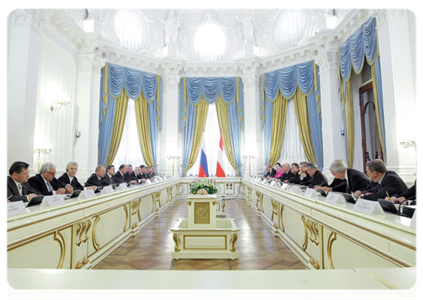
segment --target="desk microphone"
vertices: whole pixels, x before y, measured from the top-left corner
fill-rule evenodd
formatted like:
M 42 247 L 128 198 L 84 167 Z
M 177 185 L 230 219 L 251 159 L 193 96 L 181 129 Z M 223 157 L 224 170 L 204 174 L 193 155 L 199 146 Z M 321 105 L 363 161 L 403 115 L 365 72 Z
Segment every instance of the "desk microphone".
M 399 203 L 398 211 L 398 215 L 401 215 L 401 206 L 403 203 L 409 201 L 406 199 L 402 201 Z

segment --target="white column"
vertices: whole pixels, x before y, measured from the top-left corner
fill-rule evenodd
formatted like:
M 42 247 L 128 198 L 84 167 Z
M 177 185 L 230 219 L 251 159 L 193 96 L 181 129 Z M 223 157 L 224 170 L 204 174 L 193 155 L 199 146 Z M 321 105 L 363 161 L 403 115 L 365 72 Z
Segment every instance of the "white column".
M 408 183 L 413 182 L 415 177 L 413 174 L 416 168 L 416 156 L 415 147 L 410 147 L 406 148 L 401 145 L 408 141 L 416 141 L 416 119 L 418 116 L 416 110 L 416 98 L 415 91 L 416 85 L 415 78 L 415 69 L 416 59 L 415 55 L 414 16 L 412 12 L 405 10 L 386 10 L 379 16 L 378 25 L 379 48 L 380 52 L 384 106 L 387 167 L 397 172 Z
M 160 137 L 159 171 L 164 174 L 178 176 L 179 174 L 179 164 L 181 161 L 181 154 L 178 149 L 179 125 L 179 107 L 178 103 L 179 99 L 179 91 L 178 86 L 180 79 L 177 71 L 171 71 L 167 69 L 163 79 L 164 85 L 162 108 L 162 127 Z
M 28 10 L 15 10 L 9 16 L 8 23 L 9 27 L 7 77 L 7 87 L 8 91 L 7 102 L 7 164 L 8 168 L 14 161 L 24 161 L 30 164 L 31 173 L 33 173 L 37 162 L 33 160 L 35 116 L 37 97 L 39 60 L 41 44 L 41 35 L 38 29 L 42 18 L 40 15 L 36 15 Z
M 251 168 L 251 175 L 255 175 L 259 172 L 263 172 L 264 169 L 262 128 L 261 127 L 260 117 L 261 111 L 259 90 L 258 85 L 260 81 L 258 76 L 255 75 L 255 70 L 251 69 L 247 71 L 244 68 L 244 72 L 242 79 L 244 86 L 244 146 L 241 153 L 242 157 L 249 156 L 253 156 L 256 158 L 250 159 L 241 158 L 242 160 L 244 175 L 248 175 Z
M 75 132 L 79 132 L 80 136 L 75 141 L 74 160 L 79 163 L 78 173 L 78 177 L 82 178 L 87 178 L 94 172 L 98 162 L 98 147 L 99 125 L 99 116 L 101 67 L 105 64 L 94 54 L 81 54 L 79 57 L 77 80 L 77 96 L 75 112 Z
M 347 163 L 345 140 L 343 133 L 345 129 L 342 117 L 342 106 L 339 93 L 339 82 L 338 75 L 337 54 L 336 50 L 330 50 L 324 49 L 316 60 L 316 62 L 319 66 L 321 98 L 322 122 L 323 151 L 324 167 L 324 172 L 329 172 L 329 168 L 332 162 L 336 159 L 341 159 Z

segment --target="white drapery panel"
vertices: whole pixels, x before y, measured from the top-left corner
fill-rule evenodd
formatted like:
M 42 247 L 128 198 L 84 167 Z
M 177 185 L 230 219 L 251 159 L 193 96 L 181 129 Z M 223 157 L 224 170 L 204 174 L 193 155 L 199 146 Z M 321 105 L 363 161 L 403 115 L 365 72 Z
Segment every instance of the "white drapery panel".
M 119 166 L 122 164 L 131 164 L 135 169 L 135 166 L 145 165 L 145 163 L 141 150 L 139 142 L 136 119 L 135 108 L 135 104 L 133 99 L 129 99 L 128 108 L 121 140 L 117 154 L 113 162 L 113 164 L 117 172 Z
M 75 141 L 74 126 L 75 80 L 77 71 L 73 56 L 71 54 L 64 52 L 62 48 L 47 38 L 43 36 L 41 46 L 38 79 L 38 89 L 36 111 L 35 128 L 28 128 L 28 130 L 34 130 L 34 149 L 41 148 L 52 148 L 51 154 L 41 154 L 40 165 L 47 161 L 52 162 L 56 165 L 58 176 L 64 171 L 68 162 L 73 160 L 73 145 Z M 60 110 L 52 112 L 50 106 L 55 102 L 64 102 L 62 101 L 70 102 L 68 106 L 63 106 Z M 37 169 L 38 154 L 34 153 L 34 164 L 31 168 Z
M 207 118 L 205 130 L 203 136 L 205 144 L 205 151 L 207 158 L 209 175 L 213 177 L 216 173 L 217 161 L 219 147 L 220 137 L 220 132 L 217 115 L 216 106 L 215 104 L 209 104 L 209 108 Z M 223 165 L 222 167 L 226 175 L 235 176 L 236 172 L 228 160 L 225 152 L 224 151 L 223 160 Z M 187 176 L 197 176 L 199 172 L 201 154 L 200 150 L 197 158 L 195 163 L 191 169 L 187 171 Z
M 294 100 L 288 100 L 287 110 L 287 114 L 284 137 L 280 157 L 278 161 L 282 164 L 285 163 L 289 163 L 291 164 L 295 162 L 299 164 L 299 163 L 303 161 L 307 161 L 301 141 L 296 117 Z

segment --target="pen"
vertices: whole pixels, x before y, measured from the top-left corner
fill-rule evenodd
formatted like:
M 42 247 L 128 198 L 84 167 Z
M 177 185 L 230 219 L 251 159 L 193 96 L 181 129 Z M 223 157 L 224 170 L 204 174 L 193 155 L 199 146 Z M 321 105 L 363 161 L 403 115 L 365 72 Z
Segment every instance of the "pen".
M 388 191 L 386 191 L 386 194 L 389 199 L 390 197 Z

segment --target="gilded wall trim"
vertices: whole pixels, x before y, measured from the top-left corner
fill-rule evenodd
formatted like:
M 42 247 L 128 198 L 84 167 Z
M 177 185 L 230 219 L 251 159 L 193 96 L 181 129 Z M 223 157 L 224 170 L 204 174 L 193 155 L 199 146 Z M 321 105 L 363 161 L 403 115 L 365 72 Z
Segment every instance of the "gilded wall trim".
M 181 248 L 180 250 L 180 235 L 179 235 L 175 233 L 173 235 L 174 244 L 175 242 L 174 248 L 174 252 L 180 252 Z
M 60 258 L 58 264 L 56 268 L 58 269 L 62 269 L 63 267 L 64 262 L 66 254 L 66 244 L 65 239 L 62 233 L 58 231 L 57 230 L 54 234 L 54 241 L 56 241 L 59 243 L 60 247 Z M 59 235 L 59 239 L 58 237 Z
M 97 240 L 96 233 L 97 225 L 100 220 L 100 215 L 96 215 L 95 218 L 92 231 L 92 240 L 93 246 L 96 252 L 97 251 L 98 251 L 100 247 L 100 246 Z
M 303 251 L 306 251 L 308 244 L 308 226 L 307 224 L 308 222 L 304 215 L 303 216 L 302 214 L 301 219 L 303 222 L 305 233 L 304 243 L 303 243 L 302 247 L 301 247 Z
M 311 259 L 309 261 L 310 265 L 311 263 L 315 269 L 320 269 L 320 266 L 318 261 L 313 257 L 311 257 Z
M 272 222 L 274 221 L 274 217 L 275 215 L 278 216 L 278 202 L 274 200 L 271 200 L 272 210 L 271 220 Z
M 229 251 L 233 252 L 236 252 L 236 247 L 235 245 L 238 238 L 238 237 L 237 233 L 233 233 L 235 234 L 231 235 L 230 240 L 231 250 Z M 225 241 L 226 243 L 226 238 Z
M 283 233 L 284 231 L 285 233 L 285 230 L 283 220 L 283 213 L 285 206 L 284 204 L 281 204 L 280 213 L 280 225 Z
M 123 230 L 124 233 L 127 229 L 126 230 L 127 226 L 129 226 L 129 209 L 126 204 L 125 206 L 124 204 L 123 208 L 125 212 L 125 224 Z M 127 228 L 129 229 L 129 227 Z
M 327 250 L 328 256 L 328 260 L 329 268 L 331 269 L 335 269 L 334 267 L 332 255 L 332 248 L 333 242 L 337 239 L 336 232 L 332 231 L 328 238 Z

